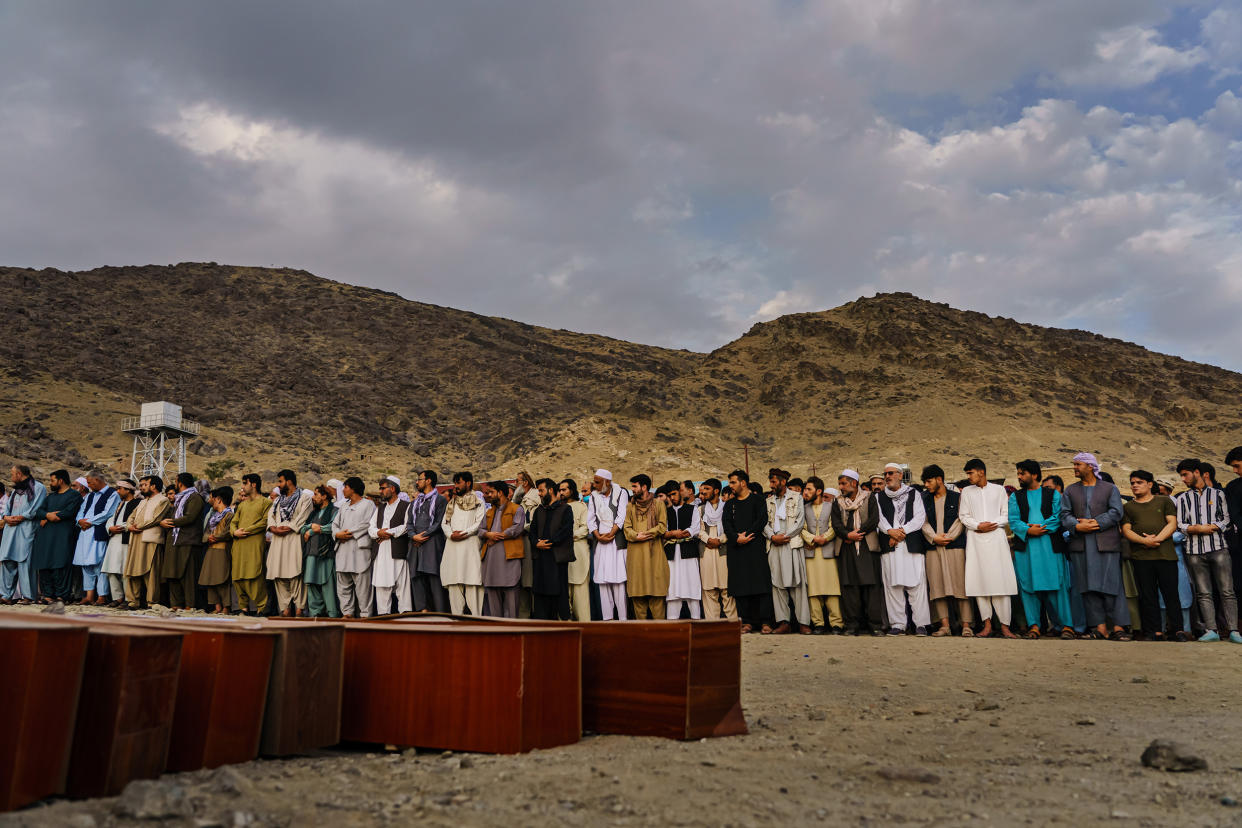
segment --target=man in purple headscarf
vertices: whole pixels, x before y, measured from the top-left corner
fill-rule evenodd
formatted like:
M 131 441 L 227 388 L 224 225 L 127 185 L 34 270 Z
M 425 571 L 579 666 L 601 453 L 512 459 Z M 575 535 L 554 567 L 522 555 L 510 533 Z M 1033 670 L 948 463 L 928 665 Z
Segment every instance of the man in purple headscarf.
M 1071 569 L 1074 585 L 1082 594 L 1088 630 L 1085 637 L 1127 641 L 1131 638 L 1125 628 L 1131 622 L 1121 571 L 1121 537 L 1119 525 L 1123 515 L 1123 504 L 1118 488 L 1099 476 L 1100 467 L 1095 455 L 1081 451 L 1072 460 L 1077 481 L 1066 488 L 1061 504 L 1061 526 L 1070 532 L 1069 545 Z M 1106 623 L 1110 621 L 1112 625 L 1111 633 Z

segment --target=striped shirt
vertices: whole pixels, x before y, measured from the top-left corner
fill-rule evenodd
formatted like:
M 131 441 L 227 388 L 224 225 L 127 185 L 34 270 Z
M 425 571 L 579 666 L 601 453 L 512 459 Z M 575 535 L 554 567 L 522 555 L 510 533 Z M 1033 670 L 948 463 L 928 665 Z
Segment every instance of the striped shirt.
M 1224 492 L 1213 487 L 1206 486 L 1201 490 L 1190 489 L 1180 494 L 1176 498 L 1178 528 L 1187 535 L 1185 553 L 1189 555 L 1202 555 L 1217 552 L 1227 548 L 1225 533 L 1230 524 L 1229 514 Z M 1189 525 L 1215 524 L 1221 531 L 1206 534 L 1192 534 L 1186 531 Z

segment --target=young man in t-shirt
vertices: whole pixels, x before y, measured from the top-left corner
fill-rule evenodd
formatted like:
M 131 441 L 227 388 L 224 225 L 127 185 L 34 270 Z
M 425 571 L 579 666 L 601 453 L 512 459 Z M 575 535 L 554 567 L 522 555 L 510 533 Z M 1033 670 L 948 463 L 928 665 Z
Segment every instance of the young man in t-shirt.
M 1134 470 L 1129 477 L 1134 498 L 1123 506 L 1122 533 L 1130 543 L 1132 568 L 1137 587 L 1142 632 L 1152 640 L 1166 640 L 1166 635 L 1183 642 L 1187 636 L 1183 630 L 1178 591 L 1177 555 L 1172 537 L 1177 528 L 1177 507 L 1169 496 L 1153 495 L 1154 475 L 1144 470 Z M 1161 621 L 1160 596 L 1164 598 L 1168 630 Z

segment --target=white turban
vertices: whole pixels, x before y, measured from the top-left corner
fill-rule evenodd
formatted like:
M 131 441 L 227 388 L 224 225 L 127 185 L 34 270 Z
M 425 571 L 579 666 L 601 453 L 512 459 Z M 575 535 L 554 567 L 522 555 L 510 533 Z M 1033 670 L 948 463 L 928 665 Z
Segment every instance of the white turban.
M 889 463 L 885 465 L 884 470 L 886 472 L 891 470 L 900 472 L 904 471 L 901 466 L 895 463 Z
M 853 469 L 846 469 L 838 476 L 852 479 L 856 482 L 860 481 L 859 473 Z
M 613 479 L 611 472 L 605 469 L 597 469 L 594 476 L 610 481 Z
M 401 484 L 400 478 L 394 475 L 386 475 L 383 479 L 391 483 L 398 488 L 400 488 Z
M 332 489 L 339 494 L 343 487 L 343 482 L 338 479 L 335 478 L 327 480 L 325 486 Z
M 831 496 L 835 498 L 840 496 L 840 491 L 835 488 L 827 488 L 824 493 Z

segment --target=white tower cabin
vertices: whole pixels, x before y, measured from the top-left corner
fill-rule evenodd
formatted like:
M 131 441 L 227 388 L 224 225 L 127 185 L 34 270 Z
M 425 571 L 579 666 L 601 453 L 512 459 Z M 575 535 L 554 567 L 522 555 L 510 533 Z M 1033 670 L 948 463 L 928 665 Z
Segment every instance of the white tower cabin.
M 161 401 L 141 404 L 140 416 L 123 418 L 122 429 L 124 433 L 133 435 L 134 441 L 130 475 L 134 479 L 145 476 L 157 475 L 167 482 L 170 472 L 182 472 L 186 470 L 186 439 L 199 435 L 199 423 L 183 420 L 181 406 Z

